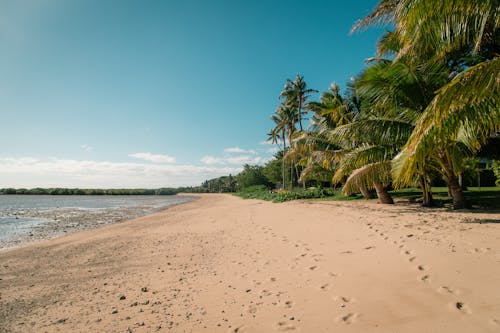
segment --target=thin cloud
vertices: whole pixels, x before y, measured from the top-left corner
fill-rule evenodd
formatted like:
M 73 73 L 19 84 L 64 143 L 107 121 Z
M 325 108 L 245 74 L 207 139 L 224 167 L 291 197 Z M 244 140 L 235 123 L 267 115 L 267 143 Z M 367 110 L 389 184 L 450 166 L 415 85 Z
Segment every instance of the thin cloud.
M 254 150 L 249 150 L 243 149 L 239 147 L 232 147 L 228 148 L 225 148 L 224 151 L 225 153 L 229 153 L 231 154 L 235 153 L 244 154 L 256 154 L 256 151 Z
M 222 158 L 218 158 L 213 156 L 205 156 L 200 159 L 200 161 L 203 163 L 207 165 L 225 164 L 224 160 Z
M 274 154 L 278 152 L 279 150 L 279 148 L 275 147 L 271 148 L 270 148 L 266 151 L 269 153 Z
M 278 142 L 274 143 L 273 142 L 269 140 L 265 141 L 261 141 L 260 140 L 259 145 L 282 145 L 283 143 L 281 139 L 277 139 L 277 141 Z
M 93 147 L 86 144 L 82 144 L 81 146 L 80 144 L 80 147 L 83 151 L 88 152 L 92 151 L 94 149 Z
M 175 158 L 167 155 L 153 154 L 152 154 L 148 152 L 146 153 L 138 153 L 130 154 L 127 156 L 134 158 L 152 162 L 157 163 L 173 163 L 175 162 Z
M 73 187 L 90 188 L 94 187 L 101 188 L 150 188 L 188 186 L 200 185 L 204 180 L 219 177 L 224 175 L 240 173 L 242 167 L 218 167 L 187 165 L 174 165 L 118 162 L 83 160 L 60 159 L 56 158 L 40 159 L 29 157 L 19 158 L 0 158 L 0 178 L 7 180 L 2 183 L 2 187 Z
M 269 159 L 258 156 L 244 155 L 238 156 L 220 157 L 208 156 L 204 156 L 200 161 L 207 165 L 238 165 L 240 166 L 246 164 L 252 164 L 250 165 L 258 164 L 262 164 L 268 161 Z
M 267 159 L 258 156 L 254 157 L 246 155 L 241 155 L 243 156 L 238 156 L 226 158 L 227 163 L 230 164 L 235 165 L 252 164 L 261 164 L 267 161 L 265 160 Z

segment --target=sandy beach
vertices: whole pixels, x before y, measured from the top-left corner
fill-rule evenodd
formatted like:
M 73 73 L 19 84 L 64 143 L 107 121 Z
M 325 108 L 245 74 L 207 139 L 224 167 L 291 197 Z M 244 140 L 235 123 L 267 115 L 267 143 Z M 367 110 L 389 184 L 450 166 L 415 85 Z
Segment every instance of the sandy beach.
M 202 195 L 201 199 L 140 218 L 0 252 L 0 332 L 263 332 L 286 331 L 309 332 L 500 332 L 500 214 L 421 208 L 415 205 L 382 206 L 371 202 L 292 202 L 277 204 L 255 200 L 244 200 L 228 195 Z

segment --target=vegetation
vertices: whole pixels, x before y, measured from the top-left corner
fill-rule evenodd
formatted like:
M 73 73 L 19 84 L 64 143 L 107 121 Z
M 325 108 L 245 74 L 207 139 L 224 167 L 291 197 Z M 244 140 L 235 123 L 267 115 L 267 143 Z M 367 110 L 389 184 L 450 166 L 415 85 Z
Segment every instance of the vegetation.
M 150 189 L 90 189 L 68 188 L 42 188 L 24 189 L 4 188 L 0 190 L 0 195 L 14 194 L 21 195 L 174 195 L 179 193 L 179 189 L 170 188 Z
M 322 94 L 318 102 L 310 101 L 312 90 L 307 88 L 304 78 L 298 74 L 294 81 L 288 79 L 280 96 L 281 104 L 272 116 L 275 127 L 267 134 L 271 142 L 280 143 L 284 157 L 282 161 L 282 189 L 291 189 L 300 181 L 305 189 L 307 182 L 322 181 L 329 178 L 333 185 L 340 185 L 345 196 L 361 192 L 368 199 L 374 189 L 381 203 L 393 204 L 391 188 L 419 187 L 423 206 L 436 205 L 430 186 L 445 181 L 455 209 L 465 208 L 470 198 L 464 193 L 468 174 L 479 174 L 478 167 L 481 161 L 494 159 L 499 152 L 489 153 L 484 148 L 500 136 L 500 77 L 499 38 L 500 14 L 497 0 L 470 1 L 406 0 L 381 0 L 372 13 L 355 24 L 353 32 L 374 25 L 383 25 L 392 29 L 381 37 L 377 47 L 378 57 L 367 60 L 368 68 L 354 77 L 343 95 L 335 84 Z M 304 129 L 302 123 L 307 116 L 307 112 L 313 112 L 310 128 Z M 498 180 L 498 163 L 493 161 L 490 165 Z M 290 174 L 288 184 L 284 176 L 287 168 Z

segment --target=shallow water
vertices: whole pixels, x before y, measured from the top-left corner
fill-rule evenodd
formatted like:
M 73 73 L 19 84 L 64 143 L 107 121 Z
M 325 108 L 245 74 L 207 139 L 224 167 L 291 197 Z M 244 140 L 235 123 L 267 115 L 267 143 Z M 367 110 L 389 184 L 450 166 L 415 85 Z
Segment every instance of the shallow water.
M 177 196 L 133 196 L 73 195 L 69 196 L 63 195 L 59 196 L 43 195 L 0 195 L 0 248 L 10 247 L 37 240 L 46 239 L 80 230 L 94 228 L 98 226 L 143 216 L 168 207 L 193 200 L 191 197 Z

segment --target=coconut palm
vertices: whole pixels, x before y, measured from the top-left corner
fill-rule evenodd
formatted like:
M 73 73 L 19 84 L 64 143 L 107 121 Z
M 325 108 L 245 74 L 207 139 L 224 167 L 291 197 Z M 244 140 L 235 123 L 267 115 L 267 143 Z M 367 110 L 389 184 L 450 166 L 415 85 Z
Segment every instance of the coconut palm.
M 295 109 L 283 103 L 281 103 L 278 107 L 275 112 L 271 117 L 276 126 L 268 133 L 268 137 L 277 139 L 279 135 L 283 143 L 283 151 L 285 155 L 287 149 L 286 144 L 287 138 L 291 148 L 293 144 L 293 136 L 296 131 L 296 125 L 297 119 Z M 295 165 L 291 162 L 291 182 L 290 186 L 293 187 L 293 176 Z M 285 159 L 284 157 L 282 162 L 283 174 L 283 187 L 285 190 L 285 183 L 284 168 Z
M 316 90 L 312 89 L 308 89 L 305 81 L 303 76 L 298 74 L 293 82 L 288 78 L 287 81 L 282 92 L 281 91 L 280 97 L 288 106 L 294 108 L 296 111 L 297 116 L 297 120 L 299 124 L 300 131 L 304 131 L 303 130 L 302 118 L 305 113 L 304 109 L 311 94 L 317 92 Z
M 408 62 L 430 65 L 448 66 L 449 81 L 437 90 L 433 98 L 426 106 L 416 124 L 415 129 L 396 161 L 395 177 L 400 186 L 409 185 L 414 181 L 416 170 L 427 162 L 435 152 L 436 143 L 445 148 L 436 155 L 439 163 L 445 174 L 452 196 L 455 209 L 466 206 L 463 193 L 457 177 L 461 162 L 450 151 L 460 155 L 464 150 L 457 147 L 465 145 L 470 151 L 476 151 L 487 139 L 490 135 L 498 131 L 500 126 L 500 75 L 499 42 L 500 12 L 497 0 L 463 0 L 451 1 L 429 0 L 382 0 L 372 13 L 354 25 L 354 30 L 373 24 L 393 23 L 395 27 L 392 38 L 398 42 L 400 48 L 395 57 L 396 61 L 403 59 Z M 461 140 L 466 132 L 475 134 L 475 140 Z

